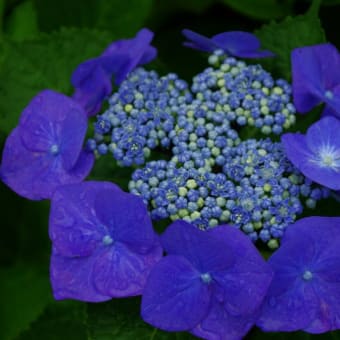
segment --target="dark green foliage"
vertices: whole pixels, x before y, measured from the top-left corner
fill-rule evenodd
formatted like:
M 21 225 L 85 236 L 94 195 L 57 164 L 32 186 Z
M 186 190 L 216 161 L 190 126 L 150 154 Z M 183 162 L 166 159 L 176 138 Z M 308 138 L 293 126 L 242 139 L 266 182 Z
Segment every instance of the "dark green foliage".
M 87 324 L 89 335 L 89 340 L 109 340 L 113 339 L 118 340 L 184 340 L 196 339 L 192 336 L 185 333 L 169 333 L 158 330 L 144 323 L 139 314 L 139 309 L 140 299 L 136 298 L 128 298 L 130 299 L 118 300 L 100 304 L 88 304 L 87 310 L 88 314 Z
M 100 29 L 104 28 L 108 30 L 119 37 L 126 37 L 133 36 L 138 29 L 142 26 L 148 16 L 152 6 L 153 0 L 133 0 L 127 1 L 113 0 L 109 1 L 105 0 L 77 0 L 73 1 L 65 0 L 34 0 L 37 9 L 39 26 L 44 31 L 51 31 L 56 29 L 61 26 L 75 27 L 87 27 Z
M 79 302 L 68 301 L 64 302 L 54 302 L 49 304 L 37 320 L 31 324 L 30 328 L 20 334 L 16 340 L 43 340 L 47 339 L 52 340 L 62 340 L 60 339 L 69 340 L 84 340 L 88 339 L 87 335 L 87 331 L 85 323 L 86 313 L 86 304 Z
M 0 295 L 1 299 L 0 318 L 0 338 L 4 340 L 13 339 L 22 331 L 28 328 L 31 322 L 37 319 L 44 309 L 48 302 L 52 301 L 48 277 L 48 267 L 43 267 L 28 262 L 16 264 L 8 268 L 4 268 L 0 270 Z
M 291 74 L 290 61 L 290 54 L 293 49 L 298 47 L 322 43 L 325 42 L 325 34 L 318 16 L 318 1 L 315 1 L 307 13 L 294 17 L 288 17 L 279 23 L 273 22 L 264 26 L 255 32 L 261 41 L 263 47 L 270 50 L 276 54 L 276 57 L 265 60 L 262 62 L 264 66 L 278 76 L 288 79 L 290 79 Z
M 70 79 L 73 69 L 81 62 L 89 58 L 97 56 L 110 41 L 116 38 L 111 34 L 95 30 L 81 29 L 62 29 L 51 34 L 41 34 L 34 39 L 21 42 L 12 41 L 11 39 L 5 38 L 1 46 L 4 51 L 2 63 L 0 65 L 0 130 L 5 131 L 7 133 L 16 126 L 20 113 L 33 97 L 40 91 L 47 88 L 62 92 L 66 94 L 71 94 L 71 88 Z
M 260 0 L 256 1 L 250 0 L 222 0 L 229 6 L 247 16 L 257 19 L 261 19 L 268 20 L 273 19 L 282 18 L 293 13 L 294 7 L 294 0 L 285 0 L 281 1 L 277 0 Z

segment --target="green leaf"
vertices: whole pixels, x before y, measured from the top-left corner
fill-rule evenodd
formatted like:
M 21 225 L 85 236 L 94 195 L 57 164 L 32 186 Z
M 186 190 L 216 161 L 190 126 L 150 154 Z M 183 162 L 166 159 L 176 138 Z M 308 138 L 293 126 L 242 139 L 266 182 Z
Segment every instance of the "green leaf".
M 256 0 L 258 1 L 250 0 L 223 0 L 225 4 L 245 15 L 255 19 L 265 20 L 276 19 L 282 18 L 292 13 L 294 8 L 294 0 L 286 0 L 282 1 L 276 0 Z
M 52 299 L 50 286 L 48 278 L 48 267 L 42 266 L 42 268 L 35 266 L 30 263 L 19 263 L 10 268 L 0 268 L 0 297 L 1 301 L 0 310 L 0 338 L 3 340 L 12 339 L 17 336 L 20 332 L 28 328 L 31 322 L 33 321 L 41 314 L 45 307 Z
M 12 339 L 27 328 L 41 313 L 45 307 L 52 299 L 49 277 L 49 262 L 50 244 L 48 238 L 48 219 L 49 205 L 48 201 L 36 202 L 25 200 L 0 183 L 0 205 L 5 208 L 1 210 L 1 223 L 2 231 L 0 242 L 0 266 L 0 340 Z
M 85 303 L 70 301 L 64 301 L 62 302 L 54 302 L 48 305 L 47 307 L 37 320 L 31 324 L 30 328 L 21 334 L 16 340 L 59 340 L 63 339 L 68 340 L 68 339 L 77 340 L 87 340 L 87 334 L 84 322 L 86 317 L 86 307 Z
M 70 79 L 72 72 L 77 65 L 88 58 L 96 56 L 101 53 L 108 43 L 115 39 L 109 33 L 92 30 L 70 29 L 63 29 L 50 35 L 44 34 L 32 40 L 21 42 L 14 42 L 6 38 L 1 46 L 4 51 L 3 61 L 0 66 L 0 130 L 8 132 L 16 126 L 20 113 L 33 97 L 41 90 L 48 88 L 69 94 L 71 93 L 71 88 Z
M 127 38 L 132 35 L 143 26 L 152 8 L 153 0 L 131 0 L 127 1 L 121 0 L 76 0 L 72 1 L 66 0 L 34 0 L 38 13 L 39 26 L 42 31 L 51 31 L 64 26 L 73 27 L 73 26 L 105 29 L 113 32 L 120 38 Z
M 32 1 L 26 1 L 17 5 L 5 23 L 5 33 L 14 40 L 20 41 L 31 38 L 38 34 L 39 31 L 38 28 L 36 12 L 35 12 Z
M 276 75 L 288 79 L 290 78 L 291 71 L 290 62 L 290 56 L 291 52 L 294 48 L 321 43 L 325 42 L 325 35 L 318 16 L 319 1 L 314 1 L 314 2 L 310 9 L 306 14 L 293 17 L 288 17 L 281 22 L 277 23 L 273 22 L 267 25 L 265 25 L 259 30 L 255 32 L 261 41 L 261 45 L 266 49 L 268 49 L 276 54 L 276 57 L 267 59 L 260 62 L 265 66 L 264 67 Z
M 95 0 L 98 7 L 98 16 L 96 19 L 96 26 L 103 29 L 107 29 L 118 34 L 122 38 L 127 38 L 128 35 L 134 36 L 139 29 L 143 26 L 151 11 L 153 6 L 153 0 L 116 0 L 112 1 L 102 0 L 101 1 Z
M 42 265 L 48 266 L 50 247 L 48 236 L 48 225 L 49 205 L 49 201 L 30 201 L 20 197 L 0 182 L 0 205 L 7 208 L 1 209 L 1 222 L 2 232 L 0 240 L 0 265 L 8 266 L 18 261 L 33 262 Z
M 107 303 L 93 304 L 88 304 L 87 313 L 88 317 L 87 324 L 89 335 L 89 340 L 137 340 L 184 340 L 197 339 L 194 337 L 185 333 L 169 333 L 158 330 L 147 324 L 142 321 L 139 310 L 140 300 L 139 298 L 128 298 L 130 299 L 118 300 L 113 300 Z

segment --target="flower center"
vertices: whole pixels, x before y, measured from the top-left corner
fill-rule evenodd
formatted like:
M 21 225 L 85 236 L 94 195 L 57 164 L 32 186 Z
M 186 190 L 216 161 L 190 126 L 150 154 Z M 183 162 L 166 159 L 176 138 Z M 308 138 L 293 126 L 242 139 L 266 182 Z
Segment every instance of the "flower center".
M 324 145 L 323 144 L 319 150 L 317 158 L 312 161 L 316 163 L 320 166 L 330 168 L 336 171 L 340 170 L 340 150 L 337 150 L 334 146 L 327 144 Z
M 55 156 L 58 155 L 60 150 L 59 151 L 59 146 L 57 144 L 53 144 L 50 148 L 50 153 Z
M 332 156 L 328 155 L 324 155 L 322 159 L 322 162 L 327 166 L 332 166 L 334 162 L 334 160 Z
M 104 245 L 108 245 L 107 246 L 112 244 L 113 242 L 113 238 L 112 240 L 111 236 L 107 235 L 105 235 L 102 240 L 102 242 Z
M 201 274 L 201 276 L 200 276 L 202 281 L 207 284 L 211 282 L 212 280 L 212 278 L 210 274 L 208 273 L 203 273 L 205 274 Z
M 329 91 L 326 91 L 324 95 L 325 95 L 325 97 L 329 99 L 333 99 L 333 93 L 332 92 L 328 90 Z
M 313 275 L 311 271 L 307 270 L 303 273 L 303 279 L 306 281 L 310 281 L 313 277 Z

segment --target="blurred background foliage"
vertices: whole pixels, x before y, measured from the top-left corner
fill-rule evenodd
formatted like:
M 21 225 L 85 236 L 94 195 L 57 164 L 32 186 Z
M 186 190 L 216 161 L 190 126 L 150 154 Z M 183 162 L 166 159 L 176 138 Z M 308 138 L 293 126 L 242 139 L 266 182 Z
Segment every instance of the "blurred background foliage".
M 154 45 L 159 49 L 159 58 L 149 66 L 163 73 L 176 72 L 183 78 L 190 81 L 191 77 L 206 66 L 206 57 L 197 52 L 182 47 L 181 29 L 188 28 L 209 36 L 221 32 L 231 30 L 255 31 L 264 46 L 277 54 L 278 58 L 263 61 L 263 66 L 277 76 L 290 78 L 290 50 L 295 47 L 319 43 L 328 40 L 340 48 L 339 22 L 340 12 L 340 0 L 327 0 L 311 2 L 307 0 L 0 0 L 0 150 L 2 150 L 6 136 L 17 123 L 21 111 L 38 91 L 49 88 L 69 94 L 73 93 L 69 80 L 73 69 L 84 60 L 98 55 L 108 43 L 116 39 L 133 37 L 141 27 L 147 27 L 155 32 Z M 23 340 L 58 339 L 68 340 L 105 339 L 130 340 L 194 339 L 190 335 L 183 333 L 166 333 L 155 329 L 143 323 L 139 316 L 139 298 L 116 300 L 107 303 L 89 304 L 73 301 L 54 302 L 51 292 L 48 275 L 50 244 L 47 233 L 49 202 L 31 202 L 19 197 L 0 183 L 1 224 L 0 249 L 0 340 L 19 339 Z M 110 179 L 125 187 L 128 179 L 126 171 L 117 169 L 114 164 L 103 160 L 97 163 L 91 177 L 95 179 Z M 290 339 L 340 339 L 338 332 L 321 335 L 312 335 L 299 332 L 289 334 Z M 265 334 L 255 328 L 246 339 L 286 339 L 287 334 Z M 338 215 L 335 201 L 327 201 L 319 206 L 318 215 Z M 304 130 L 317 113 L 299 119 L 298 129 Z

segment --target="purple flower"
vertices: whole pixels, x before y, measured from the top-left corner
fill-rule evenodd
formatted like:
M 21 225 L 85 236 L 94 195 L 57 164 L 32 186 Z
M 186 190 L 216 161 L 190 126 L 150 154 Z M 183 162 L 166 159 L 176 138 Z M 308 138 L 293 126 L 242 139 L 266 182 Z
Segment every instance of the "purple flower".
M 340 115 L 340 55 L 336 48 L 331 43 L 316 45 L 294 49 L 291 55 L 293 86 L 293 93 L 294 103 L 298 112 L 305 113 L 309 111 L 314 107 L 322 102 L 325 102 L 328 113 L 331 111 L 336 114 Z
M 103 101 L 112 91 L 112 84 L 111 79 L 113 75 L 117 86 L 123 81 L 129 72 L 136 68 L 136 66 L 146 64 L 156 57 L 157 51 L 154 47 L 150 46 L 153 36 L 153 32 L 145 28 L 140 30 L 134 38 L 130 39 L 119 40 L 110 44 L 103 53 L 99 57 L 88 60 L 78 66 L 73 73 L 71 80 L 72 84 L 75 88 L 74 99 L 84 107 L 89 116 L 95 115 L 100 109 Z
M 80 182 L 87 176 L 93 165 L 93 155 L 81 150 L 87 128 L 87 118 L 85 112 L 76 102 L 64 95 L 47 89 L 36 96 L 23 111 L 18 125 L 7 138 L 3 153 L 0 171 L 2 181 L 18 194 L 29 199 L 37 200 L 50 198 L 55 190 L 59 185 Z
M 268 261 L 274 271 L 274 277 L 265 300 L 257 325 L 266 331 L 293 331 L 302 329 L 307 332 L 314 333 L 322 333 L 340 328 L 340 307 L 339 303 L 340 295 L 340 258 L 339 254 L 340 242 L 339 232 L 340 228 L 340 217 L 307 217 L 296 222 L 288 228 L 282 240 L 281 247 L 272 255 Z
M 161 240 L 163 246 L 168 255 L 157 263 L 151 272 L 144 290 L 142 300 L 142 316 L 145 321 L 159 328 L 170 331 L 191 331 L 193 334 L 211 339 L 219 339 L 228 333 L 231 339 L 237 339 L 246 334 L 256 320 L 257 311 L 265 295 L 271 280 L 272 273 L 270 269 L 249 239 L 241 232 L 235 228 L 226 225 L 213 228 L 208 231 L 202 231 L 183 221 L 175 221 L 163 234 Z
M 185 28 L 182 33 L 189 41 L 184 43 L 185 46 L 195 49 L 207 52 L 213 52 L 219 49 L 224 51 L 229 55 L 242 58 L 261 58 L 272 57 L 275 55 L 271 52 L 266 50 L 260 50 L 260 42 L 256 36 L 247 32 L 238 31 L 226 32 L 215 35 L 211 38 L 206 37 Z
M 340 141 L 339 137 L 340 125 L 340 121 L 333 117 L 327 116 L 310 126 L 306 134 L 294 133 L 286 133 L 281 138 L 285 152 L 289 160 L 308 178 L 331 189 L 340 190 Z
M 162 250 L 158 238 L 153 230 L 150 218 L 143 202 L 139 197 L 124 192 L 115 185 L 107 182 L 84 182 L 79 184 L 69 185 L 58 188 L 52 199 L 49 226 L 49 231 L 53 246 L 50 271 L 50 276 L 55 299 L 75 299 L 92 302 L 104 301 L 116 297 L 127 297 L 141 294 L 147 277 L 152 267 L 162 256 Z

